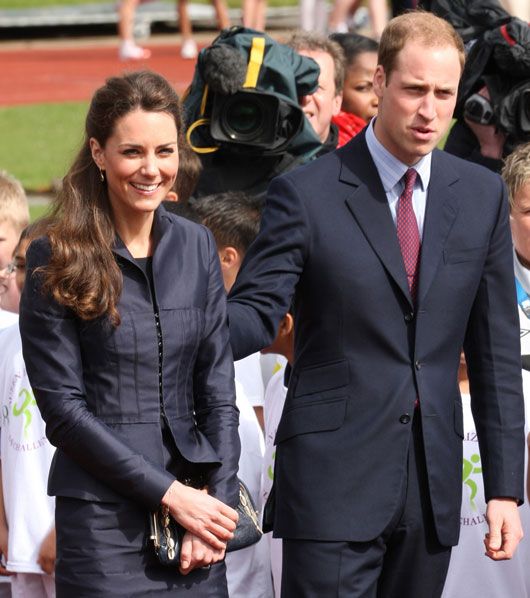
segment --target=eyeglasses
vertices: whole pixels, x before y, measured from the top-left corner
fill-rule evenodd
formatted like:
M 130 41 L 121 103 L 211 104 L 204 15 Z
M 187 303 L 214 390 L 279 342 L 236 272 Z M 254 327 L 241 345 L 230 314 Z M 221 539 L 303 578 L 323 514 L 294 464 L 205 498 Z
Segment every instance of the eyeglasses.
M 9 276 L 15 272 L 16 268 L 16 264 L 14 260 L 2 267 L 0 267 L 0 275 L 5 276 Z

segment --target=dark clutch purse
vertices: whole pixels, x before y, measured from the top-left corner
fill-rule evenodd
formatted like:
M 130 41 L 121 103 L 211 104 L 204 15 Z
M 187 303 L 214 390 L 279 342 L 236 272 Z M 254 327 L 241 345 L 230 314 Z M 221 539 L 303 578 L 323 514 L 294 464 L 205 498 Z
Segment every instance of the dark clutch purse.
M 169 512 L 168 508 L 163 506 L 151 514 L 151 531 L 150 538 L 153 542 L 156 554 L 161 564 L 178 567 L 180 560 L 180 550 L 182 539 L 186 530 L 172 518 Z M 259 522 L 259 516 L 249 492 L 245 484 L 239 479 L 239 502 L 236 508 L 239 517 L 234 536 L 227 544 L 226 552 L 243 549 L 258 542 L 263 534 Z

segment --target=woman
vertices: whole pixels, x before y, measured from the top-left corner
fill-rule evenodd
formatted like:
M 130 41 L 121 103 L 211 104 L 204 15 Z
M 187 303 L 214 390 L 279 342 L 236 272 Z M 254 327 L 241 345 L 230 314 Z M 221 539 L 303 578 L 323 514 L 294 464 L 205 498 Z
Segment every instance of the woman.
M 355 33 L 334 33 L 329 37 L 340 45 L 344 52 L 346 63 L 341 111 L 332 119 L 339 131 L 339 138 L 338 147 L 342 147 L 364 128 L 377 113 L 378 99 L 373 89 L 373 79 L 377 65 L 378 55 L 378 43 L 372 39 Z
M 58 449 L 50 471 L 49 491 L 56 496 L 57 559 L 56 580 L 57 597 L 180 595 L 187 592 L 194 596 L 227 596 L 223 552 L 238 517 L 232 507 L 238 502 L 237 468 L 239 445 L 233 383 L 233 368 L 226 324 L 224 291 L 214 241 L 204 228 L 168 214 L 160 204 L 176 180 L 179 145 L 184 143 L 178 96 L 161 76 L 145 71 L 109 79 L 94 95 L 86 120 L 86 135 L 81 149 L 64 181 L 47 236 L 33 242 L 27 253 L 28 274 L 21 304 L 21 331 L 28 374 L 51 441 Z M 149 512 L 165 504 L 174 518 L 187 530 L 182 545 L 180 570 L 160 566 L 149 541 Z M 176 480 L 203 479 L 203 491 Z

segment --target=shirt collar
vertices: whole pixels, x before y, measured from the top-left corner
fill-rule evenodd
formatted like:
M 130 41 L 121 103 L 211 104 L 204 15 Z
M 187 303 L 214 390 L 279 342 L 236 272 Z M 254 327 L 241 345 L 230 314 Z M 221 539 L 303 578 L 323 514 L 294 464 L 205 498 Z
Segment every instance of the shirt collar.
M 515 275 L 517 279 L 527 294 L 530 294 L 530 271 L 521 264 L 514 247 L 513 253 L 514 255 L 514 265 Z
M 401 182 L 409 166 L 403 163 L 387 150 L 376 137 L 373 128 L 374 123 L 376 119 L 373 117 L 366 130 L 366 140 L 369 151 L 377 169 L 386 193 L 390 192 L 397 184 Z M 432 151 L 419 160 L 413 167 L 416 171 L 418 175 L 417 179 L 423 191 L 427 190 L 430 179 L 432 156 Z

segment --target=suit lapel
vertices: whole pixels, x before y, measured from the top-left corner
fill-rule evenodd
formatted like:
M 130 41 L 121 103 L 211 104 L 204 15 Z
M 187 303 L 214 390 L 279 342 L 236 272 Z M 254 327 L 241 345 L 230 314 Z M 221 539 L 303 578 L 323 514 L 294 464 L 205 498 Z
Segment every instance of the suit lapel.
M 341 182 L 352 186 L 351 192 L 345 200 L 347 205 L 379 259 L 411 305 L 412 301 L 409 290 L 404 266 L 395 226 L 393 221 L 385 192 L 378 173 L 366 145 L 364 133 L 357 135 L 346 147 L 338 151 L 342 154 L 342 164 L 339 178 Z
M 443 152 L 434 150 L 432 158 L 431 175 L 428 191 L 421 254 L 418 295 L 418 301 L 420 305 L 429 290 L 443 253 L 443 246 L 456 217 L 459 207 L 459 200 L 452 188 L 453 183 L 458 180 L 458 176 L 444 158 Z

